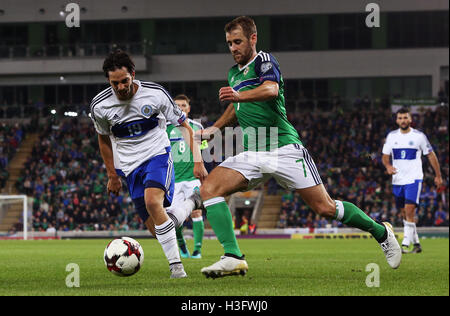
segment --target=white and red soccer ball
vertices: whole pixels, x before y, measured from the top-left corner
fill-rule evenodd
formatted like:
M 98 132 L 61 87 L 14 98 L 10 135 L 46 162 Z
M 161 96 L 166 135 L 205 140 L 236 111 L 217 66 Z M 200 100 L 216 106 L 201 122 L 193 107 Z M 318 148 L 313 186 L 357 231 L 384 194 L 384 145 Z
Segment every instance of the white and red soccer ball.
M 129 237 L 122 237 L 111 241 L 106 247 L 104 253 L 104 261 L 106 266 L 109 271 L 118 276 L 130 276 L 138 272 L 144 260 L 144 253 L 140 244 L 135 240 Z

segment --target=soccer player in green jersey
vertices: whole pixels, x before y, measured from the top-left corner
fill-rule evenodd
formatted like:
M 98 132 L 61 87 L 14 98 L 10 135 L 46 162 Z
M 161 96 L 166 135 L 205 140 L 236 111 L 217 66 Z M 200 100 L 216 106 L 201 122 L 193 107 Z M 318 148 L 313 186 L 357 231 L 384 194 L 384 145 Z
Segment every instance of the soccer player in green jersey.
M 175 207 L 191 195 L 197 187 L 201 186 L 200 182 L 193 174 L 194 162 L 189 148 L 184 139 L 180 129 L 172 124 L 168 123 L 166 130 L 171 143 L 175 175 L 175 184 L 174 195 L 171 207 Z M 176 227 L 176 234 L 181 257 L 199 259 L 201 258 L 201 250 L 204 233 L 204 224 L 201 208 L 191 212 L 194 241 L 194 250 L 191 255 L 188 249 L 183 234 L 183 226 Z M 202 130 L 203 126 L 200 123 L 188 118 L 191 109 L 190 100 L 185 94 L 175 96 L 174 101 L 185 114 L 188 119 L 188 123 L 194 131 Z M 201 150 L 204 147 L 200 146 Z
M 331 219 L 336 219 L 347 225 L 371 233 L 379 243 L 390 266 L 395 269 L 400 265 L 402 253 L 390 223 L 377 223 L 352 203 L 332 199 L 326 191 L 312 158 L 302 143 L 296 130 L 287 119 L 284 101 L 284 84 L 278 61 L 269 53 L 256 51 L 257 35 L 256 25 L 251 18 L 243 16 L 235 19 L 225 26 L 226 42 L 236 63 L 228 73 L 229 86 L 219 89 L 219 100 L 230 103 L 224 113 L 214 124 L 201 132 L 203 137 L 207 139 L 217 131 L 233 124 L 237 120 L 243 131 L 244 137 L 244 152 L 227 159 L 214 169 L 205 180 L 200 188 L 200 193 L 191 197 L 196 209 L 202 202 L 207 212 L 206 216 L 224 249 L 224 254 L 219 261 L 200 270 L 207 277 L 219 277 L 238 274 L 246 275 L 248 265 L 240 249 L 233 230 L 231 214 L 224 198 L 234 192 L 248 190 L 272 177 L 284 188 L 296 190 L 304 201 L 319 215 Z

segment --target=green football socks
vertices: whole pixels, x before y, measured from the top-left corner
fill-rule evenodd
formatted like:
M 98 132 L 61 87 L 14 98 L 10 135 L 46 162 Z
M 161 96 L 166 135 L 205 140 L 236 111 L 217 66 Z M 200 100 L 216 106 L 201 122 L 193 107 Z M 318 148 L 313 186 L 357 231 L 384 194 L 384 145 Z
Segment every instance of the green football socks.
M 371 233 L 376 240 L 380 242 L 386 237 L 386 229 L 383 225 L 378 223 L 371 218 L 360 209 L 353 204 L 348 202 L 344 202 L 336 200 L 336 214 L 334 218 L 342 222 L 343 224 L 360 229 L 367 232 Z
M 192 218 L 193 231 L 194 243 L 194 252 L 196 251 L 200 252 L 201 250 L 204 233 L 204 222 L 202 217 L 197 217 L 199 218 Z
M 183 251 L 181 252 L 187 253 L 187 248 L 185 238 L 184 240 L 183 229 L 185 227 L 181 226 L 176 228 L 176 236 L 179 248 Z
M 232 217 L 228 206 L 223 197 L 217 197 L 204 201 L 204 205 L 207 211 L 207 218 L 214 232 L 224 249 L 225 254 L 230 254 L 238 257 L 242 257 L 233 228 Z
M 197 218 L 193 218 L 193 225 L 194 247 L 194 251 L 196 251 L 201 252 L 202 243 L 204 234 L 204 224 L 203 219 L 204 218 L 201 217 Z M 182 226 L 177 228 L 176 229 L 176 236 L 179 248 L 180 248 L 183 253 L 188 253 L 187 245 L 184 236 L 183 231 L 184 227 Z

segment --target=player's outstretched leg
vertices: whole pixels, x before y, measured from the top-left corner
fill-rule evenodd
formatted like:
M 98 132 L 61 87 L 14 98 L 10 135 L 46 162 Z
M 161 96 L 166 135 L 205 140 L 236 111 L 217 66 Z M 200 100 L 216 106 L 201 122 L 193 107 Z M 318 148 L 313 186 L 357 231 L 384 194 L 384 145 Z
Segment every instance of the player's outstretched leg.
M 332 200 L 329 196 L 322 184 L 316 186 L 297 190 L 304 201 L 317 213 L 322 216 L 340 221 L 344 224 L 371 233 L 380 245 L 385 255 L 387 261 L 391 268 L 396 269 L 400 265 L 402 254 L 401 248 L 389 223 L 378 223 L 371 218 L 360 209 L 352 203 Z
M 396 269 L 400 265 L 402 254 L 401 248 L 396 238 L 393 230 L 391 224 L 387 223 L 388 222 L 379 223 L 375 221 L 352 203 L 339 201 L 336 201 L 336 213 L 334 218 L 349 226 L 361 229 L 362 230 L 371 233 L 374 238 L 378 241 L 385 255 L 387 261 L 391 268 Z
M 336 213 L 334 218 L 349 226 L 361 229 L 362 230 L 371 233 L 374 238 L 378 241 L 385 255 L 388 264 L 394 269 L 398 268 L 401 262 L 402 253 L 401 248 L 396 238 L 393 230 L 391 224 L 386 222 L 380 223 L 376 222 L 355 205 L 348 202 L 336 201 Z

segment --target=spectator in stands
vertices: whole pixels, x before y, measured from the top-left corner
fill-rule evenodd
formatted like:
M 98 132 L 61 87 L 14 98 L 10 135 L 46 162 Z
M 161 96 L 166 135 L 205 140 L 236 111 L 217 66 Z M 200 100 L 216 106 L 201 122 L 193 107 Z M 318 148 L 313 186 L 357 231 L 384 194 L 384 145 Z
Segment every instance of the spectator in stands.
M 278 194 L 278 190 L 281 188 L 278 184 L 274 178 L 271 178 L 268 182 L 268 189 L 267 194 L 270 195 L 274 195 Z
M 241 234 L 243 235 L 247 235 L 249 230 L 249 222 L 246 216 L 242 216 L 241 219 L 240 227 L 239 229 Z
M 278 228 L 286 228 L 287 226 L 287 212 L 286 210 L 282 210 L 280 216 L 279 221 L 277 227 Z
M 421 224 L 418 226 L 421 226 L 430 227 L 434 225 L 434 223 L 433 214 L 429 211 L 428 211 L 423 219 L 422 223 L 418 223 Z

